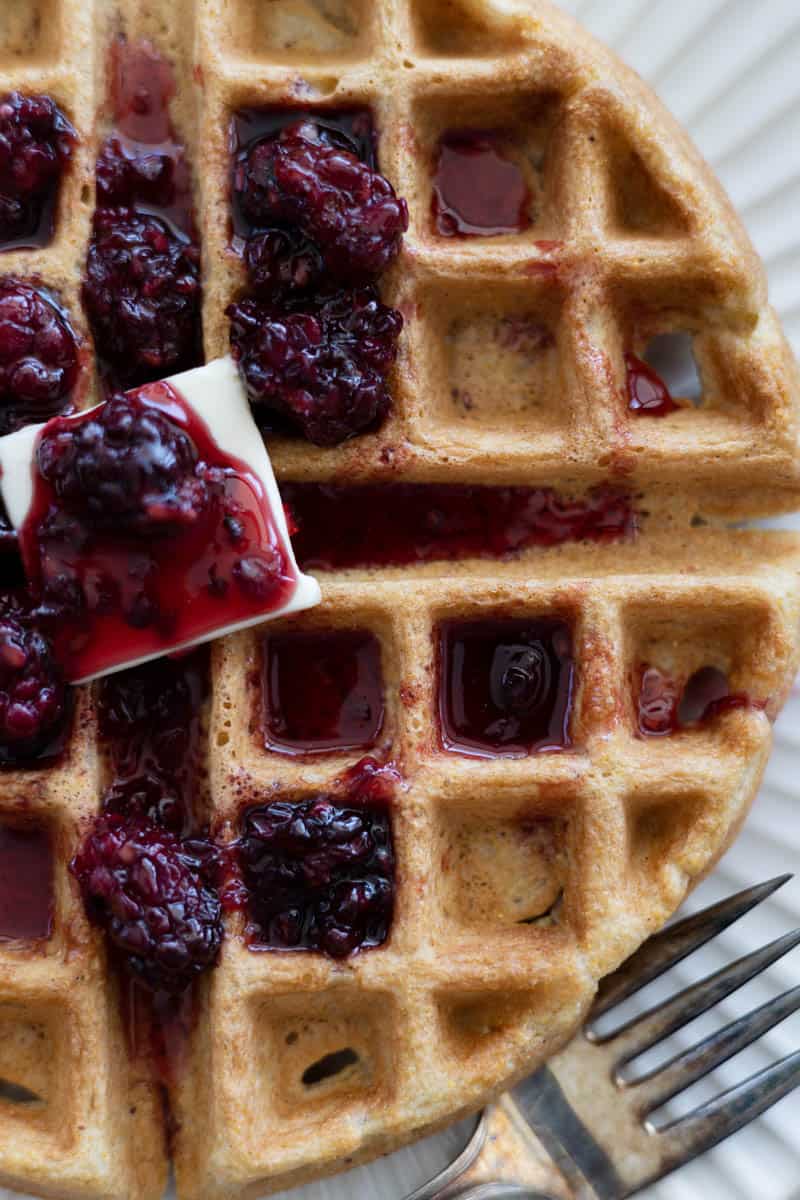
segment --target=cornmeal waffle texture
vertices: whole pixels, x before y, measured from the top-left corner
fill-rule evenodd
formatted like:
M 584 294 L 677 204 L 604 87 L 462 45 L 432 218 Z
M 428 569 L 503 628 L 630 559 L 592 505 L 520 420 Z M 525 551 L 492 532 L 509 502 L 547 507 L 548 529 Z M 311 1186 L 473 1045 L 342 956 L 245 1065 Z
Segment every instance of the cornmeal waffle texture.
M 0 90 L 50 94 L 78 131 L 50 245 L 3 254 L 2 273 L 39 281 L 59 297 L 83 342 L 79 406 L 98 399 L 97 369 L 79 295 L 94 204 L 94 160 L 109 127 L 107 53 L 114 35 L 149 39 L 176 69 L 172 117 L 193 165 L 203 265 L 203 337 L 207 360 L 229 352 L 227 306 L 246 290 L 241 256 L 231 247 L 229 124 L 239 109 L 285 107 L 306 111 L 367 107 L 374 113 L 379 167 L 410 205 L 410 232 L 380 291 L 406 320 L 391 384 L 393 410 L 381 428 L 330 450 L 275 436 L 269 450 L 282 483 L 451 483 L 549 486 L 569 495 L 609 483 L 633 496 L 638 530 L 623 541 L 531 549 L 508 561 L 476 560 L 321 572 L 323 604 L 311 613 L 214 643 L 203 729 L 209 823 L 223 843 L 240 836 L 242 808 L 280 797 L 299 802 L 329 788 L 361 754 L 289 756 L 265 745 L 261 680 L 269 639 L 291 631 L 366 630 L 379 642 L 385 717 L 375 754 L 400 772 L 392 809 L 398 893 L 388 942 L 340 962 L 311 951 L 255 952 L 245 943 L 243 914 L 229 914 L 220 965 L 198 984 L 184 1061 L 165 1091 L 154 1069 L 128 1045 L 120 985 L 66 868 L 107 783 L 93 688 L 78 691 L 70 744 L 56 766 L 0 774 L 0 814 L 33 816 L 50 831 L 56 868 L 53 935 L 41 944 L 0 943 L 0 1078 L 33 1094 L 25 1104 L 0 1094 L 0 1182 L 32 1194 L 71 1197 L 159 1198 L 173 1158 L 179 1196 L 201 1200 L 263 1196 L 391 1150 L 474 1109 L 559 1047 L 587 1011 L 598 982 L 665 920 L 733 839 L 756 792 L 770 745 L 770 729 L 799 665 L 800 543 L 790 535 L 725 530 L 715 522 L 796 508 L 800 486 L 798 373 L 767 299 L 763 270 L 727 200 L 684 134 L 634 74 L 545 2 L 493 5 L 482 0 L 6 0 L 0 12 Z M 571 630 L 575 677 L 569 744 L 555 753 L 469 758 L 442 745 L 438 643 L 444 622 L 555 619 Z M 431 171 L 439 139 L 452 127 L 510 130 L 535 204 L 532 226 L 518 235 L 462 239 L 437 236 L 431 217 Z M 751 702 L 666 737 L 640 737 L 636 699 L 640 664 L 650 662 L 683 679 L 712 661 Z M 638 419 L 627 407 L 625 355 L 670 332 L 690 335 L 704 394 L 663 421 Z M 525 363 L 490 338 L 497 317 L 545 330 L 547 347 L 518 388 Z M 309 1084 L 309 1068 L 345 1051 L 346 1067 Z

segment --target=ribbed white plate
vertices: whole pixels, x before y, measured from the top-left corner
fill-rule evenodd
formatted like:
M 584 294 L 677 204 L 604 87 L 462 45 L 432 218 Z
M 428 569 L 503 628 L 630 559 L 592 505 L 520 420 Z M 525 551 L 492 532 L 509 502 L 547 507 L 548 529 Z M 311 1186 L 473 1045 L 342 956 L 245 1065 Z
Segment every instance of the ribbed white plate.
M 800 355 L 800 0 L 562 0 L 562 6 L 636 68 L 654 87 L 691 134 L 728 189 L 768 267 L 772 293 L 796 352 Z M 714 1151 L 643 1194 L 647 1200 L 800 1200 L 800 1096 L 799 1092 Z M 686 910 L 695 910 L 731 892 L 780 873 L 800 870 L 800 687 L 796 689 L 776 728 L 776 746 L 759 800 L 739 840 L 714 873 L 693 895 Z M 400 1153 L 352 1176 L 290 1193 L 294 1200 L 400 1200 L 454 1157 L 462 1141 L 456 1131 Z M 664 980 L 643 991 L 631 1007 L 637 1009 L 800 924 L 800 877 Z M 800 1046 L 800 1014 L 786 1022 L 681 1099 L 675 1110 L 682 1112 Z M 672 1052 L 800 981 L 800 949 L 671 1041 Z M 800 529 L 800 516 L 779 523 Z M 0 1189 L 0 1200 L 10 1200 L 12 1194 Z

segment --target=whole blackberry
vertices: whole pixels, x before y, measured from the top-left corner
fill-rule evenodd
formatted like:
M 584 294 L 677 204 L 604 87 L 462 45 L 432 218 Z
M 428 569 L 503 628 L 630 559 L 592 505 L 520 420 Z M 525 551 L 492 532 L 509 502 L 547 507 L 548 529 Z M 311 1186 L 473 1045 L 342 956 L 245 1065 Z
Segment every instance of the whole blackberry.
M 0 763 L 20 762 L 40 756 L 53 742 L 61 731 L 67 714 L 67 690 L 47 638 L 27 622 L 23 614 L 10 604 L 4 604 L 0 610 Z
M 364 947 L 379 945 L 387 939 L 394 907 L 394 855 L 388 809 L 383 800 L 342 806 L 334 796 L 320 795 L 299 804 L 281 800 L 248 811 L 237 852 L 252 926 L 257 940 L 276 948 L 317 948 L 336 958 L 343 958 Z
M 0 241 L 10 241 L 37 234 L 43 210 L 53 189 L 57 187 L 63 167 L 71 155 L 77 136 L 72 126 L 50 97 L 42 95 L 25 96 L 16 91 L 0 98 Z
M 75 337 L 62 313 L 43 293 L 31 285 L 11 278 L 0 281 L 0 436 L 11 432 L 32 421 L 42 421 L 63 410 L 76 380 L 78 371 L 78 350 Z
M 89 249 L 83 296 L 99 355 L 110 364 L 116 381 L 126 389 L 192 367 L 200 361 L 200 251 L 196 242 L 174 234 L 162 219 L 126 208 L 100 208 L 95 211 L 93 233 Z
M 150 990 L 178 994 L 217 961 L 222 939 L 221 907 L 216 891 L 207 878 L 207 864 L 192 844 L 140 817 L 107 813 L 98 817 L 70 866 L 80 884 L 88 917 L 105 930 L 113 950 L 126 972 Z
M 178 526 L 191 524 L 200 518 L 209 502 L 209 486 L 197 474 L 197 454 L 190 438 L 161 412 L 133 397 L 115 396 L 83 422 L 56 421 L 40 442 L 38 453 L 39 470 L 68 509 L 84 518 L 91 527 L 120 529 L 141 534 L 169 532 Z
M 408 225 L 408 211 L 405 201 L 397 197 L 390 182 L 346 149 L 322 139 L 318 127 L 308 120 L 285 127 L 277 136 L 259 140 L 238 165 L 233 181 L 243 212 L 254 225 L 261 228 L 284 222 L 297 228 L 320 248 L 326 269 L 342 281 L 359 282 L 378 276 L 395 258 Z
M 231 345 L 257 416 L 277 415 L 279 421 L 319 446 L 333 446 L 378 425 L 386 415 L 391 403 L 385 379 L 396 355 L 403 319 L 399 313 L 381 304 L 375 288 L 365 287 L 357 290 L 332 293 L 281 310 L 248 298 L 230 306 L 227 313 L 231 319 Z

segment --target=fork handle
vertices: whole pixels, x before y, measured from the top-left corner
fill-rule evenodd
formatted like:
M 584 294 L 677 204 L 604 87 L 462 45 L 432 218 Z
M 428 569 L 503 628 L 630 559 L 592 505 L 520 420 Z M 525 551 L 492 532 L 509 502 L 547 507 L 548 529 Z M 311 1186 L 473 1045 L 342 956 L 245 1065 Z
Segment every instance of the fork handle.
M 487 1133 L 482 1150 L 465 1172 L 436 1195 L 435 1200 L 491 1200 L 514 1196 L 514 1190 L 497 1189 L 504 1184 L 511 1188 L 516 1186 L 521 1200 L 583 1200 L 572 1189 L 510 1097 L 506 1095 L 486 1112 Z

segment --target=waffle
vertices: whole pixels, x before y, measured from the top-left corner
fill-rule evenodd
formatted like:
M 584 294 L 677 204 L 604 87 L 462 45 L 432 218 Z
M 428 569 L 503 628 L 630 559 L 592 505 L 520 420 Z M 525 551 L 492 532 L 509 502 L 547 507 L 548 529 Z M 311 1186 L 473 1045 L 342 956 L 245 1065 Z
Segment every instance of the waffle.
M 0 11 L 0 88 L 50 93 L 81 135 L 62 190 L 55 238 L 47 248 L 4 254 L 3 272 L 38 278 L 59 294 L 85 344 L 79 404 L 92 404 L 99 390 L 79 293 L 94 200 L 94 160 L 107 127 L 105 52 L 115 31 L 150 38 L 175 65 L 178 87 L 171 114 L 194 162 L 204 261 L 205 357 L 228 352 L 227 304 L 246 287 L 240 257 L 230 249 L 228 126 L 233 112 L 249 106 L 372 107 L 379 132 L 379 166 L 410 203 L 411 229 L 381 292 L 407 319 L 392 385 L 393 413 L 381 429 L 330 451 L 275 437 L 269 447 L 281 482 L 443 482 L 553 486 L 568 494 L 613 480 L 634 495 L 640 533 L 630 541 L 529 550 L 508 562 L 478 560 L 323 572 L 323 604 L 282 630 L 367 629 L 380 642 L 386 711 L 378 752 L 401 768 L 393 820 L 398 869 L 397 907 L 389 943 L 340 963 L 312 953 L 255 954 L 244 945 L 242 915 L 229 916 L 221 965 L 199 984 L 187 1062 L 169 1090 L 169 1146 L 160 1083 L 148 1064 L 129 1053 L 118 988 L 99 935 L 89 927 L 66 864 L 95 809 L 108 770 L 98 749 L 95 693 L 81 690 L 67 754 L 54 768 L 1 775 L 1 813 L 43 823 L 52 832 L 55 863 L 55 931 L 46 943 L 0 945 L 1 1042 L 0 1181 L 30 1193 L 55 1196 L 160 1197 L 172 1155 L 180 1197 L 227 1200 L 281 1190 L 393 1149 L 475 1108 L 559 1047 L 586 1011 L 598 982 L 661 925 L 732 840 L 759 785 L 775 717 L 799 663 L 800 543 L 790 535 L 722 530 L 714 521 L 776 513 L 798 505 L 798 374 L 766 296 L 764 273 L 725 197 L 680 129 L 633 74 L 545 2 L 495 6 L 480 0 L 117 0 L 9 0 Z M 519 758 L 467 758 L 440 747 L 435 633 L 445 620 L 554 616 L 572 626 L 577 683 L 569 749 Z M 298 800 L 327 787 L 359 754 L 293 758 L 264 748 L 260 683 L 265 640 L 278 626 L 215 643 L 205 724 L 209 817 L 222 840 L 237 836 L 242 804 L 279 793 Z M 441 133 L 467 124 L 512 127 L 530 169 L 538 219 L 524 235 L 465 240 L 436 238 L 430 220 L 430 163 Z M 679 676 L 713 659 L 755 703 L 670 739 L 637 737 L 633 679 L 640 663 L 657 657 Z M 626 408 L 624 352 L 675 331 L 692 336 L 704 397 L 662 422 L 636 419 Z M 493 394 L 479 351 L 494 313 L 547 330 L 546 372 L 527 398 L 513 384 L 516 366 L 492 358 Z M 346 1050 L 343 1067 L 309 1084 L 309 1069 Z

